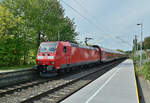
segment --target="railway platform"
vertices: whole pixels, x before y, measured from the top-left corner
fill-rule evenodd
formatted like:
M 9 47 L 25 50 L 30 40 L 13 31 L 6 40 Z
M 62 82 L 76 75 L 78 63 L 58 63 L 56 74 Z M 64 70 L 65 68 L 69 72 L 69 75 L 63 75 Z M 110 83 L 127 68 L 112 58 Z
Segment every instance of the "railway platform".
M 94 81 L 77 92 L 73 94 L 69 97 L 62 101 L 61 103 L 139 103 L 139 101 L 137 87 L 134 70 L 133 61 L 130 59 L 128 59 L 126 60 L 120 64 L 103 75 Z

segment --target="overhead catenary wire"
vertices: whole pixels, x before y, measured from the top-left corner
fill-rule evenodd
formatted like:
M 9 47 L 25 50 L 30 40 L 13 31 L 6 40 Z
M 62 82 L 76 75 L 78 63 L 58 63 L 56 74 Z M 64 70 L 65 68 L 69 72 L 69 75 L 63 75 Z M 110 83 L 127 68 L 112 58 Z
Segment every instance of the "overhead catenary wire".
M 104 31 L 102 29 L 93 22 L 83 15 L 77 10 L 68 4 L 63 0 L 59 0 L 63 2 L 61 3 L 63 3 L 70 8 L 75 12 L 81 17 L 87 21 L 89 23 L 95 26 L 98 30 L 102 30 L 103 31 L 101 31 L 99 32 L 107 33 Z M 132 45 L 127 42 L 123 40 L 119 37 L 117 36 L 118 37 L 114 37 L 119 40 L 123 43 L 128 44 L 126 45 L 130 46 Z M 113 35 L 112 37 L 114 38 Z M 110 36 L 111 36 L 111 35 L 110 34 Z
M 89 13 L 89 11 L 81 4 L 76 0 L 73 0 L 76 4 L 80 6 L 85 12 Z M 115 37 L 117 39 L 118 39 L 124 43 L 129 44 L 127 45 L 131 46 L 131 44 L 125 41 L 118 36 L 120 35 L 116 36 L 112 36 Z M 108 27 L 106 32 L 108 33 L 115 34 L 111 32 L 110 33 L 110 28 L 109 30 Z M 89 16 L 91 17 L 95 20 L 97 19 L 92 15 Z M 99 22 L 99 24 L 100 24 L 100 23 Z M 103 27 L 104 29 L 104 26 Z
M 86 17 L 83 15 L 78 11 L 71 6 L 65 2 L 63 1 L 65 0 L 59 0 L 61 1 L 67 6 L 69 7 L 75 12 L 79 15 L 81 16 L 79 17 L 81 17 L 87 21 L 89 23 L 93 25 L 98 29 L 101 29 L 96 25 L 94 24 L 96 23 L 94 23 Z

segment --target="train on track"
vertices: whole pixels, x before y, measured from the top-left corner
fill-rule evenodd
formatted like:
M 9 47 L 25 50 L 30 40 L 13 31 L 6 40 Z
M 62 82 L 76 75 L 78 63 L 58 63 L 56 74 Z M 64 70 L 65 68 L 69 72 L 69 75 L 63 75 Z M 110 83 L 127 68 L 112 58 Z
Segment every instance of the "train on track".
M 121 58 L 124 56 L 124 53 L 103 48 L 102 48 L 97 45 L 89 46 L 83 45 L 67 42 L 59 41 L 55 41 L 57 42 L 42 42 L 39 47 L 36 58 L 37 70 L 41 73 L 39 74 L 50 73 L 57 73 L 61 71 L 68 70 L 74 67 L 81 66 L 83 66 L 93 64 L 97 64 L 106 62 Z

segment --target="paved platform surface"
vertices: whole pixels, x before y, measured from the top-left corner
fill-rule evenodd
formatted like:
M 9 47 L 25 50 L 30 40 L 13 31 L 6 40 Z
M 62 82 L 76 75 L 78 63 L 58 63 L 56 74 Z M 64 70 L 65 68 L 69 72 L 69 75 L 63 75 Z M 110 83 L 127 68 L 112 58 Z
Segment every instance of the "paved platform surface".
M 150 103 L 150 83 L 149 85 L 148 80 L 147 82 L 144 78 L 144 76 L 139 77 L 141 76 L 138 77 L 138 81 L 139 85 L 138 83 L 139 87 L 139 91 L 140 99 L 140 103 Z
M 134 72 L 133 61 L 129 59 L 127 59 L 116 67 L 112 69 L 94 81 L 85 87 L 80 90 L 69 97 L 67 98 L 63 101 L 60 103 L 139 103 L 138 98 L 137 90 L 136 85 L 135 76 Z

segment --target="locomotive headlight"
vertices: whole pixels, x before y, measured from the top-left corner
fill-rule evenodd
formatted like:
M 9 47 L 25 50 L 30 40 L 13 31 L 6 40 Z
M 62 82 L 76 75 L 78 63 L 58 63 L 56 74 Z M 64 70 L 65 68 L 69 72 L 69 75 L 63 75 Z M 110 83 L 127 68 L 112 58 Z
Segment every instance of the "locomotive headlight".
M 37 56 L 37 59 L 44 59 L 44 57 L 42 56 Z
M 48 56 L 48 59 L 54 59 L 54 56 Z

